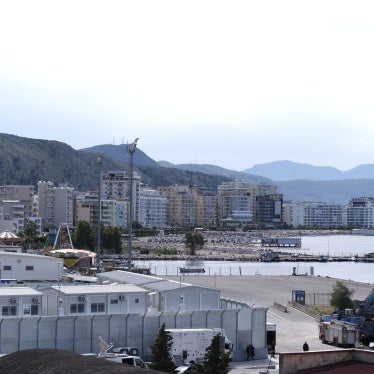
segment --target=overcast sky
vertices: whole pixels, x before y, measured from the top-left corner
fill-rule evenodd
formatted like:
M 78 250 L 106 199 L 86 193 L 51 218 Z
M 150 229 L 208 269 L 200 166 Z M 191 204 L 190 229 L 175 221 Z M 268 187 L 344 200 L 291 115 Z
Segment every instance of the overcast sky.
M 235 170 L 243 170 L 257 164 L 280 160 L 332 166 L 345 170 L 363 163 L 374 163 L 374 1 L 301 1 L 170 0 L 132 1 L 89 0 L 37 1 L 0 0 L 0 132 L 27 137 L 61 141 L 77 149 L 102 144 L 130 142 L 139 137 L 138 147 L 156 161 L 165 160 L 174 163 L 212 164 Z

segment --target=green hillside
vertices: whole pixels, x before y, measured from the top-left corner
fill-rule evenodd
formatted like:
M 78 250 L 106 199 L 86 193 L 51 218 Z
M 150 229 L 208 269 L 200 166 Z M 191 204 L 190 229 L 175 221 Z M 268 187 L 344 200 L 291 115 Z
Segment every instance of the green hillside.
M 0 185 L 36 185 L 38 181 L 50 181 L 56 184 L 66 183 L 78 190 L 92 190 L 97 188 L 98 184 L 99 172 L 97 160 L 98 153 L 92 153 L 85 150 L 76 150 L 62 142 L 26 138 L 7 134 L 0 134 Z M 212 176 L 175 169 L 168 169 L 160 167 L 137 166 L 135 156 L 134 159 L 135 168 L 142 176 L 142 181 L 152 187 L 171 185 L 175 183 L 186 184 L 197 184 L 201 182 L 205 186 L 216 188 L 218 184 L 229 179 L 222 176 Z M 105 154 L 102 164 L 102 171 L 128 170 L 128 164 L 117 160 Z

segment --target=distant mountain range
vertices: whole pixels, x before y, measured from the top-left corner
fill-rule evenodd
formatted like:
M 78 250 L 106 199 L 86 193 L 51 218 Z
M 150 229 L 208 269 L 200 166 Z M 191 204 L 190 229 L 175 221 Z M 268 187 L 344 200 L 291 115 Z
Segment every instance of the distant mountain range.
M 138 148 L 134 155 L 134 167 L 141 175 L 143 183 L 151 187 L 167 186 L 177 184 L 203 186 L 214 189 L 221 183 L 234 180 L 247 182 L 255 184 L 264 183 L 277 185 L 279 193 L 283 194 L 285 200 L 333 202 L 344 204 L 354 197 L 365 196 L 374 196 L 374 165 L 362 165 L 345 172 L 329 167 L 319 167 L 287 161 L 281 161 L 255 166 L 242 172 L 226 169 L 213 165 L 204 165 L 190 164 L 174 165 L 166 161 L 157 162 L 148 156 Z M 36 185 L 39 180 L 49 180 L 56 184 L 67 183 L 79 190 L 89 190 L 96 189 L 98 185 L 98 172 L 97 155 L 102 152 L 105 156 L 101 168 L 110 171 L 128 169 L 129 158 L 125 144 L 119 145 L 98 145 L 80 150 L 76 150 L 64 143 L 53 141 L 26 138 L 0 133 L 0 185 L 17 184 Z
M 301 179 L 319 181 L 337 180 L 352 179 L 374 179 L 374 164 L 363 164 L 346 171 L 342 171 L 336 168 L 328 166 L 315 166 L 308 164 L 297 163 L 285 160 L 286 161 L 278 161 L 256 165 L 251 168 L 245 170 L 242 172 L 257 175 L 278 181 L 285 181 Z

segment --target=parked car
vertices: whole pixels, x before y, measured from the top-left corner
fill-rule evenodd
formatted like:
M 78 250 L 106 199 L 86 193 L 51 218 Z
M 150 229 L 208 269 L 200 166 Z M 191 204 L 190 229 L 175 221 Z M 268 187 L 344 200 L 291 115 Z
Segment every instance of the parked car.
M 115 362 L 116 362 L 131 366 L 135 366 L 143 368 L 149 368 L 147 364 L 138 356 L 120 356 L 120 355 L 116 357 L 105 357 L 105 359 Z
M 192 366 L 180 366 L 176 368 L 175 371 L 176 374 L 192 374 Z

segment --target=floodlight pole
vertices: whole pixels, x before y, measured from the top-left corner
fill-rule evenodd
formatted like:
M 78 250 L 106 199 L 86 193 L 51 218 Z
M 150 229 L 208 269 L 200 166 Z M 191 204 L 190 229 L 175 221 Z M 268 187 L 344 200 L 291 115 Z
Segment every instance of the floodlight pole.
M 98 215 L 97 236 L 97 258 L 96 256 L 97 264 L 97 273 L 101 273 L 101 166 L 103 159 L 104 155 L 100 154 L 97 158 L 97 162 L 99 167 L 99 179 L 98 200 Z
M 129 144 L 128 143 L 127 152 L 129 153 L 130 157 L 130 181 L 129 204 L 130 208 L 128 224 L 128 271 L 132 271 L 132 235 L 133 213 L 133 160 L 133 156 L 136 150 L 136 148 L 137 142 L 139 138 L 136 138 L 133 143 Z

